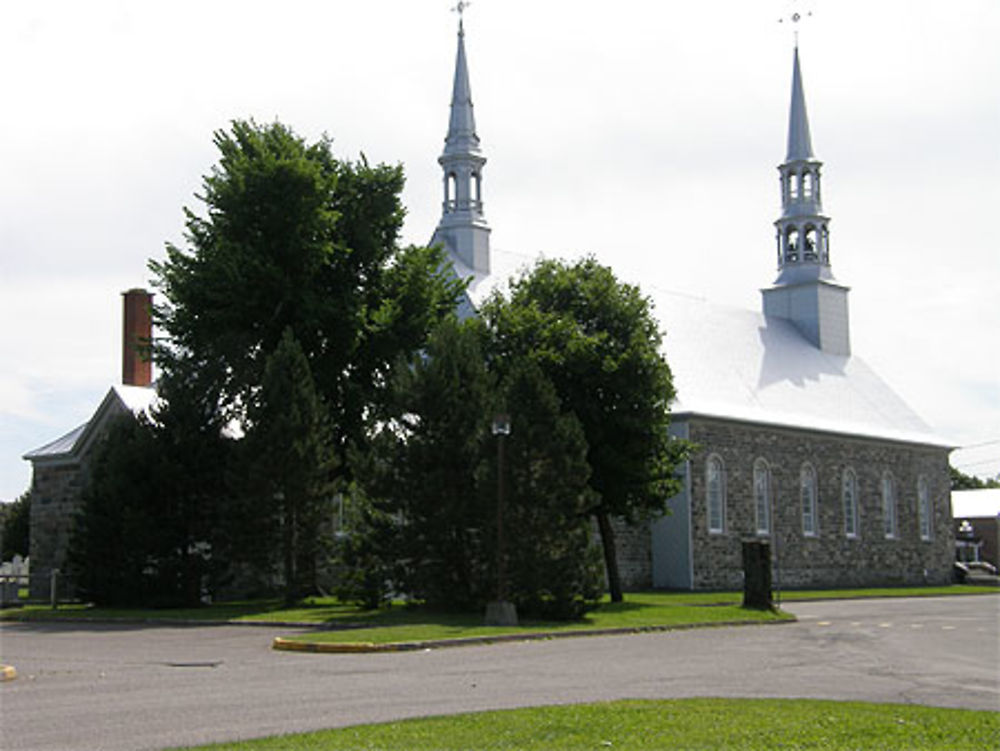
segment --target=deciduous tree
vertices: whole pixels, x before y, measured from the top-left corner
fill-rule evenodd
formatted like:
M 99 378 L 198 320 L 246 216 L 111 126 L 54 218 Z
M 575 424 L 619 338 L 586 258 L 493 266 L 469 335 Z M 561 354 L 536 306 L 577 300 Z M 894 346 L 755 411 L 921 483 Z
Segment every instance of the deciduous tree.
M 668 436 L 669 406 L 674 394 L 670 370 L 661 350 L 662 338 L 648 301 L 635 286 L 618 281 L 611 270 L 590 258 L 571 264 L 551 260 L 543 261 L 511 283 L 509 299 L 496 295 L 484 308 L 484 316 L 497 337 L 500 358 L 528 357 L 535 362 L 553 383 L 563 406 L 575 415 L 583 428 L 594 501 L 589 510 L 600 530 L 609 585 L 613 601 L 622 600 L 612 516 L 633 522 L 665 509 L 666 501 L 680 489 L 674 470 L 686 455 L 687 445 Z
M 162 370 L 170 370 L 179 355 L 196 365 L 201 377 L 220 397 L 220 408 L 230 417 L 242 420 L 256 398 L 268 358 L 275 350 L 286 328 L 292 328 L 332 417 L 333 439 L 342 450 L 349 441 L 363 441 L 365 417 L 384 394 L 389 371 L 399 356 L 420 349 L 431 327 L 454 308 L 462 285 L 446 274 L 440 250 L 396 245 L 404 213 L 399 200 L 404 178 L 399 167 L 342 161 L 333 157 L 328 137 L 309 144 L 280 122 L 265 126 L 239 120 L 214 136 L 221 158 L 202 184 L 203 214 L 186 209 L 187 247 L 168 245 L 166 260 L 150 262 L 155 284 L 164 293 L 155 320 L 164 333 L 154 353 Z

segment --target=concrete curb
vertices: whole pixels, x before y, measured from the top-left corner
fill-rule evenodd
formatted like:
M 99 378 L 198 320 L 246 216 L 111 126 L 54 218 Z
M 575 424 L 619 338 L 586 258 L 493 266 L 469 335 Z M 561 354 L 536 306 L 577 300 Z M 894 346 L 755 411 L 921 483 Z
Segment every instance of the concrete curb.
M 618 628 L 556 632 L 527 632 L 515 634 L 406 642 L 377 643 L 369 642 L 314 642 L 276 637 L 272 644 L 272 650 L 332 654 L 350 654 L 419 651 L 446 648 L 526 641 L 636 634 L 689 630 L 706 628 L 748 626 L 769 626 L 795 623 L 798 619 L 794 618 L 774 621 L 725 621 L 693 624 Z
M 17 672 L 14 667 L 6 665 L 0 665 L 0 682 L 4 682 L 14 680 L 17 676 Z

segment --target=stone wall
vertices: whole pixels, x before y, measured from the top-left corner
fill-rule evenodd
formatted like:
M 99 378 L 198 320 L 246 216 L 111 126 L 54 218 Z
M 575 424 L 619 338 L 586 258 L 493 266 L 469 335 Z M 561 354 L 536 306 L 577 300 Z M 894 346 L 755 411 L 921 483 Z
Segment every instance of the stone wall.
M 67 573 L 67 555 L 73 521 L 79 508 L 84 474 L 79 463 L 62 462 L 49 464 L 35 463 L 33 471 L 30 529 L 32 571 L 30 590 L 30 598 L 49 600 L 50 574 L 53 569 L 57 569 L 63 574 Z M 70 579 L 63 577 L 61 595 L 66 596 L 72 594 L 65 588 L 72 585 Z
M 612 520 L 616 542 L 619 573 L 623 589 L 629 591 L 648 589 L 652 586 L 652 560 L 651 535 L 648 523 L 639 522 L 631 525 L 618 517 Z
M 694 589 L 738 589 L 742 587 L 741 541 L 757 537 L 752 469 L 756 459 L 763 458 L 770 468 L 773 517 L 770 536 L 776 587 L 811 587 L 945 584 L 951 581 L 953 546 L 947 449 L 936 447 L 698 417 L 690 419 L 690 440 L 702 447 L 690 461 Z M 725 519 L 723 533 L 708 532 L 705 463 L 713 453 L 724 463 Z M 808 462 L 816 472 L 818 529 L 814 537 L 803 533 L 799 478 L 802 465 Z M 842 475 L 849 466 L 856 474 L 860 534 L 851 538 L 845 534 L 842 488 Z M 896 488 L 897 535 L 887 540 L 883 528 L 881 480 L 887 470 L 892 475 Z M 932 509 L 930 540 L 921 540 L 917 507 L 917 489 L 920 476 L 927 484 Z

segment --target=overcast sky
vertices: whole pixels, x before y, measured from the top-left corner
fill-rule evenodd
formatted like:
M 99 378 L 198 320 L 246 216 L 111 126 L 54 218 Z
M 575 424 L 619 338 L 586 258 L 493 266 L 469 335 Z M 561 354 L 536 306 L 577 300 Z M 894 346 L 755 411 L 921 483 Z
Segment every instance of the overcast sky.
M 216 158 L 211 134 L 236 118 L 279 119 L 310 140 L 328 132 L 340 157 L 403 163 L 407 176 L 404 243 L 427 243 L 440 215 L 440 155 L 447 123 L 458 21 L 450 0 L 117 1 L 4 3 L 0 15 L 3 125 L 0 159 L 0 500 L 13 500 L 30 486 L 30 466 L 20 456 L 85 422 L 120 375 L 121 291 L 149 284 L 148 258 L 163 258 L 165 241 L 183 243 L 183 207 L 200 208 L 194 194 Z M 759 310 L 759 290 L 775 277 L 774 228 L 780 205 L 776 166 L 784 159 L 793 47 L 791 24 L 777 22 L 796 5 L 778 0 L 591 2 L 587 0 L 475 0 L 465 14 L 467 49 L 478 130 L 486 157 L 484 199 L 494 247 L 532 257 L 594 254 L 627 280 Z M 969 473 L 1000 473 L 1000 365 L 998 361 L 1000 254 L 1000 4 L 994 0 L 816 0 L 799 8 L 814 14 L 799 26 L 803 77 L 815 153 L 824 163 L 824 209 L 831 218 L 831 260 L 836 278 L 849 286 L 852 347 L 938 431 L 969 449 L 953 453 L 953 462 Z

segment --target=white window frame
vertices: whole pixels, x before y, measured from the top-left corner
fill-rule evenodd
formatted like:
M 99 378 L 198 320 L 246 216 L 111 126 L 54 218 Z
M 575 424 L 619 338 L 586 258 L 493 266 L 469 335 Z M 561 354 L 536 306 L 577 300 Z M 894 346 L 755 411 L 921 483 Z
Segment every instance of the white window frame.
M 816 537 L 818 533 L 818 505 L 816 472 L 811 464 L 805 463 L 800 470 L 800 507 L 802 518 L 802 530 L 805 537 Z
M 917 485 L 917 500 L 918 524 L 920 539 L 927 542 L 933 538 L 932 511 L 929 489 L 926 478 L 920 475 Z
M 882 518 L 883 532 L 885 539 L 896 539 L 898 535 L 898 522 L 896 492 L 895 482 L 891 472 L 885 471 L 881 477 L 882 511 Z
M 755 512 L 755 527 L 758 535 L 769 535 L 771 531 L 771 480 L 769 464 L 762 458 L 757 458 L 753 466 L 753 492 Z
M 725 532 L 726 500 L 725 466 L 721 458 L 713 453 L 706 461 L 705 477 L 706 487 L 706 521 L 709 533 L 714 534 L 721 534 Z M 713 477 L 713 469 L 717 469 L 717 477 Z
M 842 506 L 844 517 L 844 530 L 846 538 L 855 539 L 859 537 L 860 524 L 859 515 L 859 507 L 857 495 L 857 473 L 849 467 L 844 470 L 842 478 Z

